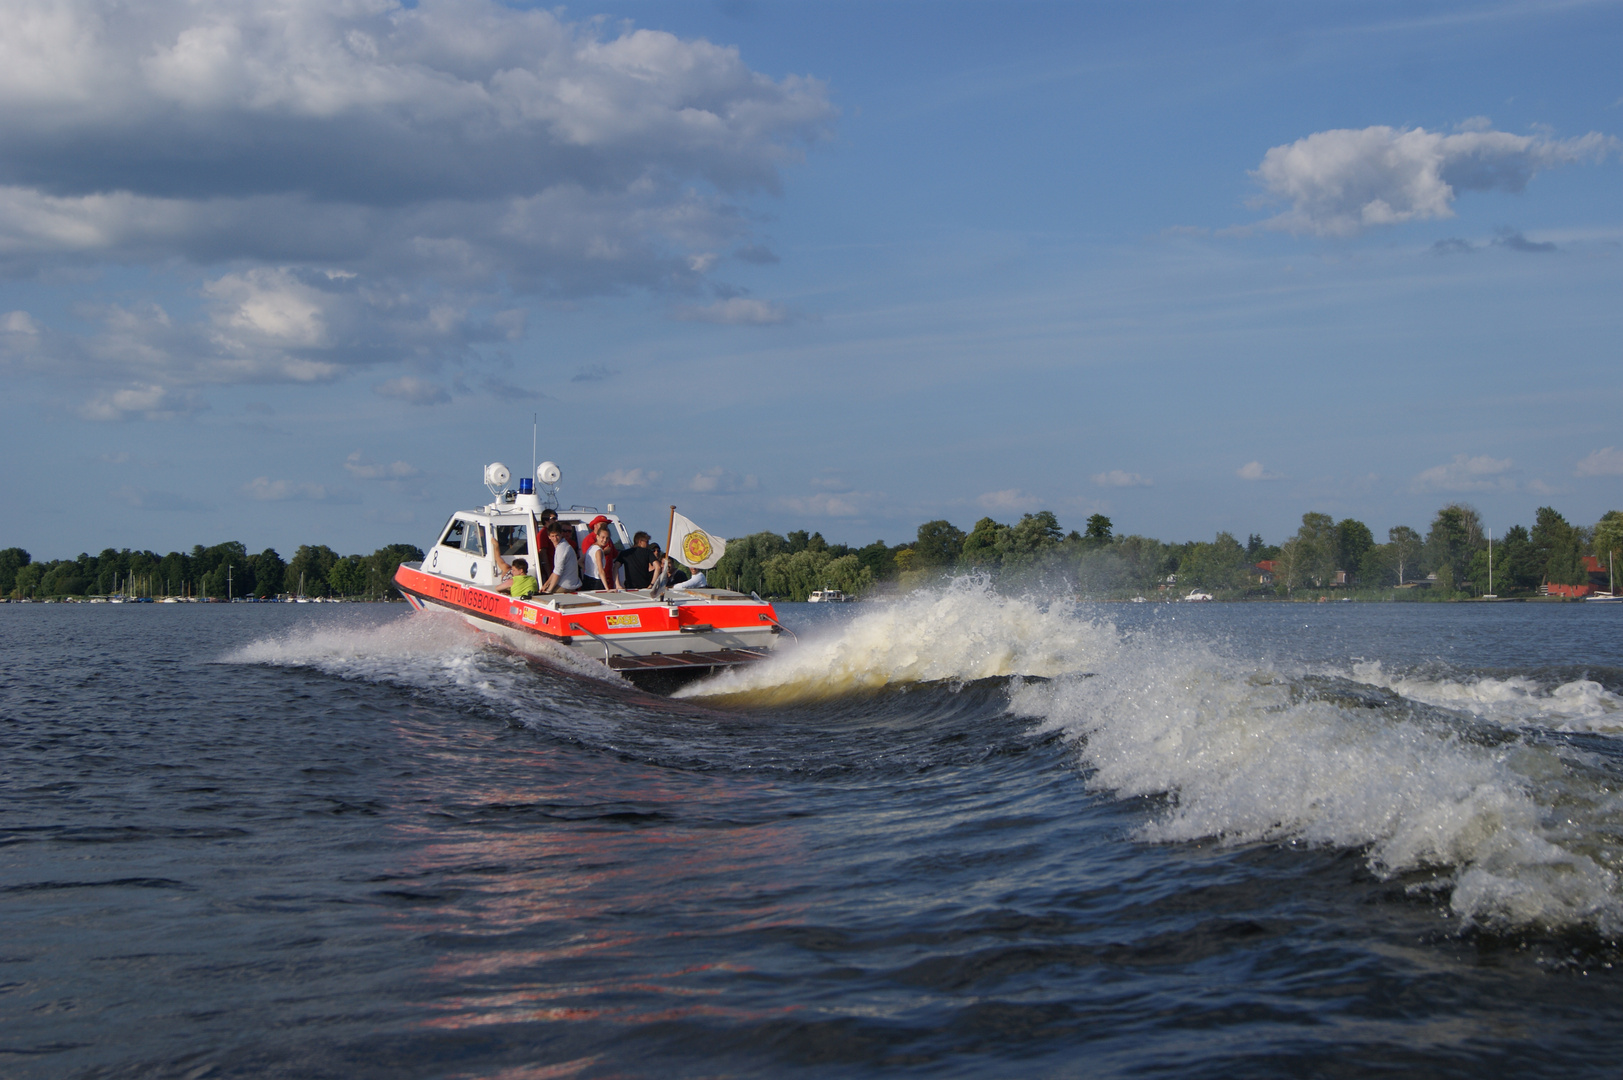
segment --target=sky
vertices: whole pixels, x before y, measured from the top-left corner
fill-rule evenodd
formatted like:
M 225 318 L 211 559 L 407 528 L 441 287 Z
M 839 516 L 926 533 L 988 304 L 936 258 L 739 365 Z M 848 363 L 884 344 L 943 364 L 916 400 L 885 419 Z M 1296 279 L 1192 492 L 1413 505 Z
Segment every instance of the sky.
M 0 542 L 48 559 L 124 546 L 162 551 L 238 539 L 251 548 L 427 546 L 450 513 L 488 501 L 481 473 L 494 460 L 528 476 L 532 443 L 563 470 L 562 504 L 614 505 L 632 526 L 657 531 L 672 504 L 715 533 L 818 530 L 833 542 L 908 541 L 919 523 L 1053 510 L 1067 531 L 1103 512 L 1118 531 L 1177 541 L 1256 533 L 1277 544 L 1311 511 L 1424 530 L 1442 504 L 1469 501 L 1497 534 L 1547 505 L 1586 525 L 1623 500 L 1623 3 L 652 3 L 543 8 L 481 0 L 290 0 L 267 3 L 0 1 Z

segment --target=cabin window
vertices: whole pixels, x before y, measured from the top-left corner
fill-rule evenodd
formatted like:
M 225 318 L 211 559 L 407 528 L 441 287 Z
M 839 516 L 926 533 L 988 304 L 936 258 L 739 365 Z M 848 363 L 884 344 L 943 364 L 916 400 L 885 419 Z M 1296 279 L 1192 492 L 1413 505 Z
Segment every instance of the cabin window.
M 468 522 L 462 546 L 464 552 L 474 555 L 482 556 L 486 553 L 484 525 L 474 522 Z
M 446 531 L 441 543 L 446 546 L 459 549 L 463 546 L 466 533 L 467 522 L 462 519 L 453 519 Z
M 496 525 L 496 534 L 500 553 L 505 558 L 510 558 L 529 555 L 528 529 L 523 525 Z

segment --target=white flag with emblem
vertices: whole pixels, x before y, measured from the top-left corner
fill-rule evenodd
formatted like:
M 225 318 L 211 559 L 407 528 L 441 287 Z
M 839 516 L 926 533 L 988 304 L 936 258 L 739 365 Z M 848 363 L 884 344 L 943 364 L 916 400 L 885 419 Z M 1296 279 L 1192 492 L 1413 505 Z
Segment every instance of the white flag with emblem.
M 670 553 L 680 562 L 693 569 L 706 569 L 714 567 L 724 554 L 726 547 L 725 540 L 711 535 L 683 515 L 673 512 Z

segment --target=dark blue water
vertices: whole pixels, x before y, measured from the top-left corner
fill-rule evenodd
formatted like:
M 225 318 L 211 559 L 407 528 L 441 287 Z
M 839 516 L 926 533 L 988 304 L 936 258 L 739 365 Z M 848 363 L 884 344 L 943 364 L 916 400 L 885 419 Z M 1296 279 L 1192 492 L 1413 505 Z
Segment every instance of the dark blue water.
M 1616 1075 L 1623 1052 L 1623 987 L 1616 938 L 1623 921 L 1623 611 L 1596 605 L 1143 605 L 1058 611 L 963 586 L 898 604 L 782 609 L 802 646 L 717 694 L 657 698 L 547 657 L 507 652 L 454 620 L 390 606 L 0 606 L 0 1074 L 9 1077 L 291 1077 L 1134 1076 Z

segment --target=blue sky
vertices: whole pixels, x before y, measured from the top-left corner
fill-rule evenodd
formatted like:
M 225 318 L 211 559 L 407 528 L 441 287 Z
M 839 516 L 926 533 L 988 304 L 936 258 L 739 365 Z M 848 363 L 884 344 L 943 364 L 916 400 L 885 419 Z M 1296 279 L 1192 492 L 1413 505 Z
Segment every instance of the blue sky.
M 563 466 L 565 502 L 614 503 L 633 523 L 658 524 L 668 503 L 724 534 L 809 528 L 846 542 L 905 541 L 919 522 L 1053 509 L 1068 529 L 1103 511 L 1124 531 L 1183 541 L 1224 530 L 1282 540 L 1309 510 L 1423 529 L 1444 502 L 1471 501 L 1497 533 L 1549 504 L 1585 525 L 1623 504 L 1623 4 L 663 4 L 532 10 L 484 2 L 97 5 L 0 1 L 0 448 L 0 541 L 51 558 L 114 544 L 163 549 L 238 538 L 254 549 L 324 542 L 345 552 L 428 538 L 452 509 L 482 502 L 481 469 L 495 459 L 527 472 L 532 413 L 541 415 L 541 455 Z

